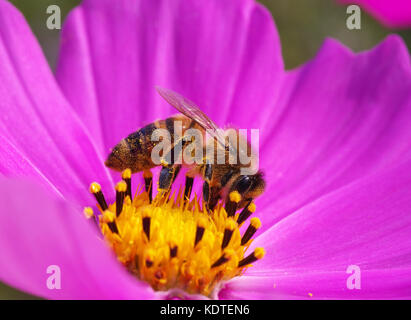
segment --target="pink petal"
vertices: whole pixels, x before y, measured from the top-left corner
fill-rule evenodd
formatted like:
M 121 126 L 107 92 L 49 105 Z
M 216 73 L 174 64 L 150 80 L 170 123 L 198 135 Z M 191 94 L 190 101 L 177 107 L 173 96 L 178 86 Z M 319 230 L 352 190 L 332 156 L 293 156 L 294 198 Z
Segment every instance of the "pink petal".
M 0 265 L 0 280 L 16 288 L 41 297 L 53 299 L 152 299 L 156 297 L 149 286 L 132 277 L 116 260 L 108 248 L 93 229 L 92 225 L 75 210 L 65 202 L 57 201 L 37 185 L 21 181 L 2 179 L 0 181 L 0 207 L 3 208 L 0 214 L 2 223 L 0 225 L 0 251 L 2 255 Z M 52 275 L 46 271 L 50 265 L 56 265 L 60 268 L 61 276 L 61 289 L 47 289 L 47 279 Z
M 281 89 L 281 96 L 274 110 L 267 116 L 272 123 L 270 138 L 261 143 L 260 159 L 265 170 L 268 183 L 267 193 L 257 202 L 257 212 L 263 219 L 263 230 L 312 201 L 349 183 L 394 165 L 403 159 L 411 151 L 411 68 L 409 54 L 401 39 L 396 36 L 391 36 L 373 50 L 358 54 L 353 53 L 333 40 L 327 40 L 316 57 L 305 65 L 287 74 Z
M 76 114 L 71 109 L 58 87 L 43 55 L 29 27 L 20 13 L 8 1 L 0 1 L 0 107 L 1 111 L 0 126 L 0 133 L 16 151 L 15 160 L 12 152 L 8 152 L 7 161 L 12 162 L 22 158 L 26 159 L 37 173 L 45 177 L 54 188 L 49 189 L 70 198 L 74 198 L 81 204 L 90 200 L 87 190 L 88 186 L 97 176 L 105 187 L 111 186 L 111 179 L 103 163 L 104 159 L 97 151 L 86 129 Z M 17 165 L 13 168 L 2 166 L 1 174 L 9 176 L 27 175 L 38 177 L 28 172 L 26 167 Z M 3 154 L 8 147 L 1 145 L 0 150 Z
M 278 90 L 283 68 L 278 35 L 269 12 L 260 5 L 251 0 L 234 1 L 220 0 L 199 1 L 103 0 L 87 0 L 70 14 L 63 29 L 61 54 L 57 70 L 57 78 L 66 96 L 87 124 L 104 152 L 113 147 L 119 140 L 143 125 L 176 112 L 156 92 L 155 85 L 173 89 L 195 102 L 213 119 L 220 125 L 227 124 L 227 117 L 238 126 L 256 126 L 265 116 L 264 112 L 256 112 L 250 117 L 250 107 L 265 108 L 273 106 Z
M 4 136 L 0 136 L 0 171 L 4 175 L 10 177 L 30 177 L 34 180 L 43 185 L 54 191 L 56 195 L 60 196 L 61 198 L 65 198 L 61 193 L 40 170 L 32 163 L 30 159 L 23 154 Z
M 366 10 L 387 26 L 392 28 L 405 27 L 411 27 L 411 3 L 407 0 L 342 0 L 338 0 L 341 2 L 347 4 L 357 4 Z
M 361 289 L 347 289 L 347 279 L 352 273 L 348 273 L 341 268 L 342 270 L 336 271 L 314 272 L 298 270 L 291 270 L 274 272 L 269 276 L 245 276 L 232 280 L 226 284 L 224 289 L 219 293 L 219 299 L 239 300 L 296 300 L 309 299 L 313 300 L 326 299 L 343 299 L 350 300 L 357 299 L 364 300 L 368 299 L 377 300 L 384 299 L 409 300 L 411 296 L 410 288 L 411 284 L 410 269 L 368 270 L 361 274 Z
M 409 160 L 398 167 L 353 183 L 313 202 L 285 218 L 257 238 L 249 250 L 261 246 L 266 249 L 267 255 L 246 272 L 247 277 L 240 278 L 221 293 L 231 297 L 240 295 L 245 298 L 271 298 L 282 297 L 310 298 L 309 293 L 315 298 L 359 298 L 364 299 L 411 298 L 411 217 L 410 213 L 411 201 L 411 161 Z M 345 273 L 350 265 L 359 266 L 361 271 L 361 290 L 351 290 L 346 287 L 347 279 L 351 274 Z M 229 290 L 241 290 L 246 290 L 241 293 L 233 293 Z

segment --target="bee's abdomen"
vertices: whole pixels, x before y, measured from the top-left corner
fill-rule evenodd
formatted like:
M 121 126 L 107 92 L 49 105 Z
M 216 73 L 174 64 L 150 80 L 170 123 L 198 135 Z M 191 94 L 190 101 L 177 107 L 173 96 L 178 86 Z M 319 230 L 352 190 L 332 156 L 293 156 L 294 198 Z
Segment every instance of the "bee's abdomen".
M 131 134 L 126 138 L 125 139 L 126 143 L 128 146 L 130 153 L 132 156 L 136 156 L 138 154 L 143 153 L 147 149 L 145 148 L 151 141 L 151 137 L 153 132 L 157 129 L 154 123 L 152 123 L 135 132 Z
M 133 172 L 136 172 L 153 167 L 151 159 L 151 151 L 153 147 L 155 142 L 151 141 L 152 132 L 157 129 L 156 124 L 152 123 L 131 134 L 124 139 L 124 143 L 127 147 L 130 159 L 129 160 L 130 166 Z
M 171 117 L 164 120 L 159 120 L 147 125 L 139 130 L 131 134 L 124 139 L 125 145 L 127 145 L 130 158 L 130 162 L 132 171 L 136 172 L 152 168 L 156 166 L 151 159 L 151 153 L 154 146 L 160 141 L 153 141 L 152 137 L 155 130 L 158 129 L 164 129 L 168 131 L 170 135 L 170 144 L 175 141 L 175 131 L 174 125 L 175 121 L 182 121 L 183 133 L 188 126 L 189 126 L 191 121 L 187 117 L 176 116 L 175 117 Z

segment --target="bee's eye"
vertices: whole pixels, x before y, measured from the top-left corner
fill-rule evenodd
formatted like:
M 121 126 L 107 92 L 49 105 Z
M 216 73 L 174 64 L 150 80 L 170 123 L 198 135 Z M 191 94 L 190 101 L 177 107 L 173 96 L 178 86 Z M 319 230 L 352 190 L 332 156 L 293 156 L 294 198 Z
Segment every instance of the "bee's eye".
M 252 181 L 249 176 L 243 176 L 239 178 L 237 183 L 236 185 L 236 189 L 240 194 L 244 193 L 250 188 Z

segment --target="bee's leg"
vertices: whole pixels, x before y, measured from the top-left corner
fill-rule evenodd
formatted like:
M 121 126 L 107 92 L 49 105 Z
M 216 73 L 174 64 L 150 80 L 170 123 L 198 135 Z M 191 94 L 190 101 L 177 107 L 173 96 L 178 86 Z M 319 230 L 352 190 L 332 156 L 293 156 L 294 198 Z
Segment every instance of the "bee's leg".
M 203 194 L 203 200 L 205 201 L 207 209 L 212 211 L 216 205 L 218 201 L 218 188 L 214 187 L 210 187 L 210 184 L 212 179 L 213 171 L 213 167 L 211 164 L 207 163 L 205 166 L 204 173 Z
M 176 142 L 173 146 L 163 158 L 163 167 L 160 173 L 159 182 L 159 189 L 164 191 L 168 191 L 171 187 L 172 184 L 175 180 L 182 166 L 181 164 L 175 164 L 175 161 L 180 160 L 180 156 L 182 152 L 183 147 L 187 142 L 183 137 Z M 179 153 L 175 159 L 175 148 L 180 148 Z
M 186 141 L 184 137 L 180 139 L 176 141 L 176 142 L 166 154 L 164 155 L 162 160 L 164 164 L 163 166 L 168 165 L 173 165 L 178 161 L 182 161 L 181 155 L 184 147 L 187 143 L 189 141 Z M 175 150 L 177 147 L 178 152 L 175 156 Z M 177 156 L 176 158 L 174 157 Z
M 174 175 L 172 181 L 171 185 L 172 184 L 173 184 L 177 177 L 177 176 L 179 173 L 182 166 L 183 165 L 176 165 L 175 168 Z
M 179 168 L 181 166 L 164 165 L 160 173 L 159 182 L 159 189 L 163 191 L 167 191 L 169 190 L 176 175 L 176 170 L 178 174 Z
M 204 171 L 204 180 L 202 193 L 203 195 L 203 199 L 206 203 L 207 208 L 208 208 L 208 204 L 210 193 L 210 184 L 213 170 L 211 164 L 207 163 L 205 166 Z
M 150 203 L 152 202 L 152 188 L 153 190 L 152 183 L 153 179 L 152 178 L 152 174 L 151 170 L 144 170 L 143 172 L 143 176 L 145 183 L 145 190 L 148 194 Z
M 193 186 L 194 178 L 198 173 L 197 168 L 192 168 L 186 172 L 186 177 L 184 194 L 184 198 L 187 202 L 190 199 Z
M 186 175 L 185 187 L 184 194 L 184 199 L 188 201 L 190 198 L 193 185 L 194 179 L 195 178 L 188 176 L 190 175 Z
M 210 210 L 214 210 L 214 209 L 218 202 L 219 198 L 219 192 L 220 188 L 216 187 L 211 187 L 210 190 L 210 196 L 208 204 Z

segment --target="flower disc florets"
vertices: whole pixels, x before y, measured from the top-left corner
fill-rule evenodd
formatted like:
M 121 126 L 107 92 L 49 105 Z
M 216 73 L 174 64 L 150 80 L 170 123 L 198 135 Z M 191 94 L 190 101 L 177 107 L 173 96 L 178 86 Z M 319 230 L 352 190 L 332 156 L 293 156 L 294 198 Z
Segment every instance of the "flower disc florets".
M 264 249 L 256 248 L 250 255 L 244 255 L 252 240 L 252 237 L 261 224 L 258 218 L 252 218 L 248 227 L 241 237 L 239 228 L 255 210 L 255 206 L 252 202 L 238 214 L 234 205 L 242 199 L 236 191 L 230 195 L 230 203 L 226 204 L 226 209 L 220 202 L 211 213 L 200 204 L 196 196 L 191 202 L 180 193 L 172 195 L 160 190 L 151 203 L 147 192 L 137 191 L 135 197 L 131 198 L 131 183 L 127 170 L 123 176 L 125 180 L 116 184 L 116 202 L 107 206 L 99 184 L 93 183 L 90 188 L 98 202 L 101 214 L 97 216 L 97 221 L 104 237 L 123 265 L 138 278 L 149 283 L 153 289 L 164 291 L 172 289 L 180 289 L 192 294 L 201 294 L 210 296 L 217 284 L 239 275 L 252 263 L 264 256 Z M 93 217 L 92 209 L 86 208 L 85 213 L 88 218 Z

